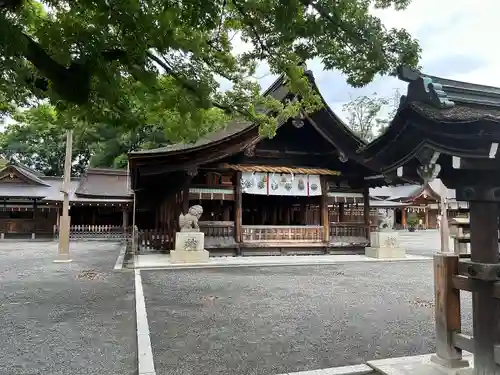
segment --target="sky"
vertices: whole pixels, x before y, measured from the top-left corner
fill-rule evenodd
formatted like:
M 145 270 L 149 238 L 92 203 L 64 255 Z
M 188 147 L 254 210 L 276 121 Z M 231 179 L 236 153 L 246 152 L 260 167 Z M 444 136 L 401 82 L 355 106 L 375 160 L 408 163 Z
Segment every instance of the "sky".
M 413 37 L 418 39 L 423 50 L 420 64 L 424 73 L 445 78 L 500 87 L 500 55 L 497 29 L 493 26 L 499 22 L 500 0 L 413 0 L 412 4 L 404 11 L 395 11 L 391 9 L 373 12 L 380 17 L 387 28 L 405 28 Z M 341 118 L 346 119 L 346 114 L 342 112 L 342 106 L 352 98 L 363 95 L 370 95 L 375 92 L 380 96 L 393 97 L 397 88 L 404 95 L 407 85 L 394 77 L 378 77 L 370 84 L 362 88 L 355 89 L 349 86 L 342 75 L 334 71 L 324 71 L 319 61 L 313 61 L 307 65 L 313 72 L 320 90 L 328 104 Z M 261 86 L 268 87 L 275 77 L 269 76 L 261 80 Z

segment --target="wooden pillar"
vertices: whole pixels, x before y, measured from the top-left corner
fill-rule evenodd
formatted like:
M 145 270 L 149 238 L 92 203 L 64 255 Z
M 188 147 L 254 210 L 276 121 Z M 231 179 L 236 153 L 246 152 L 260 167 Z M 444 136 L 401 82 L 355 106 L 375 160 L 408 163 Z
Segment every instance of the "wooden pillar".
M 62 215 L 60 219 L 59 241 L 58 248 L 58 257 L 53 261 L 58 263 L 65 262 L 71 262 L 69 254 L 70 231 L 71 219 L 69 214 L 70 206 L 69 198 L 71 177 L 72 149 L 72 130 L 68 130 L 66 134 L 66 147 L 65 154 L 64 175 L 62 187 L 63 197 L 63 206 Z
M 190 176 L 188 176 L 185 183 L 183 187 L 182 196 L 182 208 L 183 214 L 186 214 L 188 212 L 189 206 L 189 191 L 192 179 L 192 177 Z
M 494 298 L 494 281 L 478 279 L 480 286 L 472 295 L 473 313 L 474 361 L 474 375 L 500 375 L 500 366 L 495 362 L 494 353 L 494 346 L 500 342 L 500 329 L 499 325 L 500 313 L 500 300 Z M 471 259 L 472 264 L 476 263 L 485 264 L 499 264 L 498 238 L 498 202 L 478 202 L 474 201 L 470 203 Z
M 321 211 L 321 223 L 323 226 L 324 236 L 323 241 L 328 243 L 330 239 L 329 228 L 328 204 L 328 190 L 329 188 L 327 180 L 327 176 L 320 176 L 321 190 L 322 193 L 321 198 L 321 205 L 320 203 Z
M 370 243 L 370 204 L 369 189 L 368 185 L 363 188 L 363 215 L 365 231 L 365 237 Z
M 234 222 L 234 227 L 235 239 L 236 243 L 242 243 L 242 200 L 241 177 L 241 172 L 238 171 L 236 174 L 235 195 L 234 206 L 234 215 L 235 213 Z
M 307 206 L 305 202 L 303 201 L 301 201 L 300 206 L 300 225 L 307 225 Z
M 127 230 L 128 224 L 128 211 L 127 207 L 122 207 L 122 224 L 124 232 Z
M 222 220 L 225 221 L 230 221 L 230 206 L 226 205 L 223 207 L 223 211 Z
M 436 338 L 436 354 L 431 357 L 431 361 L 448 368 L 468 367 L 468 361 L 462 360 L 462 350 L 454 346 L 453 335 L 461 332 L 460 290 L 453 288 L 452 278 L 458 273 L 459 256 L 448 253 L 439 253 L 434 256 L 434 278 L 435 300 L 435 316 Z
M 401 223 L 404 229 L 406 226 L 406 209 L 404 206 L 401 210 L 402 212 Z
M 345 204 L 344 202 L 340 202 L 339 204 L 338 202 L 338 222 L 344 222 L 345 220 Z
M 429 227 L 429 208 L 427 205 L 425 208 L 425 229 L 428 229 Z

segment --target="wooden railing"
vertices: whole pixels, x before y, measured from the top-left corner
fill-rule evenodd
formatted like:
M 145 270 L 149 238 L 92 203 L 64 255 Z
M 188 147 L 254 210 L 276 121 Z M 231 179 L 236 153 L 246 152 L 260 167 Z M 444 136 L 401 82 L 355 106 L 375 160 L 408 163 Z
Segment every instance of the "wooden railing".
M 272 226 L 244 225 L 242 228 L 242 242 L 286 242 L 290 241 L 301 242 L 323 242 L 324 238 L 324 230 L 323 226 Z
M 132 227 L 124 228 L 123 226 L 103 225 L 75 225 L 70 227 L 70 240 L 116 240 L 125 239 L 131 236 L 132 231 Z M 54 237 L 58 238 L 59 234 L 59 230 L 58 226 L 54 225 L 53 227 Z
M 174 243 L 174 238 L 170 236 L 167 232 L 163 230 L 142 229 L 138 230 L 137 237 L 137 247 L 139 251 L 144 250 L 172 250 Z
M 0 233 L 30 234 L 33 233 L 45 233 L 50 234 L 52 231 L 52 225 L 47 220 L 37 219 L 0 219 Z
M 361 222 L 331 222 L 330 225 L 330 234 L 329 232 L 331 238 L 340 237 L 361 237 L 366 238 L 365 224 Z M 376 225 L 370 225 L 370 232 L 375 231 L 377 227 Z
M 199 221 L 200 231 L 204 232 L 206 237 L 226 237 L 224 238 L 233 237 L 234 239 L 234 222 L 230 221 Z

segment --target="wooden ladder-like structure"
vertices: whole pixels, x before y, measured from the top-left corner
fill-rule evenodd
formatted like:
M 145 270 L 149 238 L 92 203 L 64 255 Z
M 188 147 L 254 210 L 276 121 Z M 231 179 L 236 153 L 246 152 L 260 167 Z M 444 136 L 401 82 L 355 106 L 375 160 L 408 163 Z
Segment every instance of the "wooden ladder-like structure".
M 447 367 L 464 367 L 468 364 L 462 358 L 462 350 L 474 353 L 474 375 L 500 375 L 500 270 L 498 234 L 499 204 L 493 201 L 470 201 L 470 242 L 471 246 L 470 259 L 465 259 L 457 253 L 441 253 L 434 256 L 436 339 L 436 354 L 431 360 Z M 460 290 L 471 292 L 473 304 L 473 337 L 461 333 Z

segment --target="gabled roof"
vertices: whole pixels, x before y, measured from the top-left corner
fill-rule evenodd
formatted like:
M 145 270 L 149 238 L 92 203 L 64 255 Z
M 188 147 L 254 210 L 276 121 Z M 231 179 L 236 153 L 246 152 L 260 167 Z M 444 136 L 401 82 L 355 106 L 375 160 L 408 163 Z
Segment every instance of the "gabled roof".
M 109 169 L 101 168 L 89 168 L 81 179 L 78 187 L 75 192 L 76 197 L 95 198 L 129 198 L 132 196 L 132 192 L 129 187 L 128 174 L 126 170 Z
M 42 185 L 48 186 L 43 180 L 44 175 L 31 169 L 26 166 L 16 162 L 11 162 L 5 163 L 3 168 L 0 168 L 0 175 L 10 170 L 12 173 L 17 174 L 22 179 L 33 184 Z
M 429 163 L 437 151 L 439 159 L 432 162 L 451 168 L 451 156 L 466 158 L 488 158 L 492 142 L 500 138 L 500 88 L 446 79 L 422 73 L 402 67 L 399 71 L 399 78 L 409 83 L 407 95 L 402 96 L 400 106 L 388 129 L 381 136 L 359 150 L 366 163 L 386 174 L 391 172 L 404 165 L 408 165 L 410 170 L 416 171 L 417 167 Z M 419 183 L 421 178 L 414 172 L 408 178 Z
M 353 133 L 350 129 L 334 112 L 328 105 L 321 94 L 316 84 L 312 71 L 308 70 L 305 73 L 324 104 L 322 109 L 306 116 L 316 130 L 336 148 L 343 156 L 352 157 L 357 157 L 356 150 L 360 147 L 365 145 L 364 141 Z M 207 135 L 203 137 L 196 142 L 191 144 L 178 144 L 150 150 L 134 151 L 129 153 L 129 159 L 151 155 L 167 155 L 176 153 L 195 151 L 218 143 L 250 129 L 257 129 L 258 125 L 252 122 L 239 119 L 230 123 L 226 128 Z M 291 94 L 285 82 L 285 78 L 282 74 L 263 94 L 265 96 L 269 95 L 281 101 L 290 96 Z M 259 135 L 255 133 L 249 143 L 255 142 Z
M 370 189 L 369 193 L 371 198 L 381 198 L 390 201 L 406 201 L 416 198 L 427 191 L 435 199 L 439 201 L 442 191 L 446 191 L 446 198 L 449 200 L 455 200 L 455 190 L 446 188 L 440 179 L 436 178 L 427 184 L 410 184 L 395 186 L 385 186 Z
M 154 149 L 146 150 L 133 151 L 129 153 L 129 157 L 144 155 L 150 155 L 167 154 L 177 152 L 193 151 L 204 147 L 205 146 L 219 142 L 236 135 L 241 132 L 256 126 L 253 122 L 243 119 L 235 119 L 228 124 L 225 128 L 206 135 L 202 137 L 194 143 L 180 143 Z M 265 96 L 271 96 L 276 99 L 282 101 L 290 92 L 285 83 L 285 76 L 281 75 L 263 94 Z
M 92 203 L 101 201 L 112 202 L 130 201 L 132 193 L 129 188 L 128 174 L 126 170 L 109 169 L 101 168 L 89 168 L 85 174 L 80 178 L 71 178 L 70 185 L 69 198 L 70 202 Z M 24 178 L 13 181 L 5 182 L 0 181 L 0 199 L 6 198 L 10 199 L 23 198 L 36 199 L 43 202 L 60 202 L 63 198 L 63 194 L 61 193 L 62 177 L 45 176 L 19 163 L 11 162 L 4 163 L 3 172 L 7 169 L 12 170 Z

